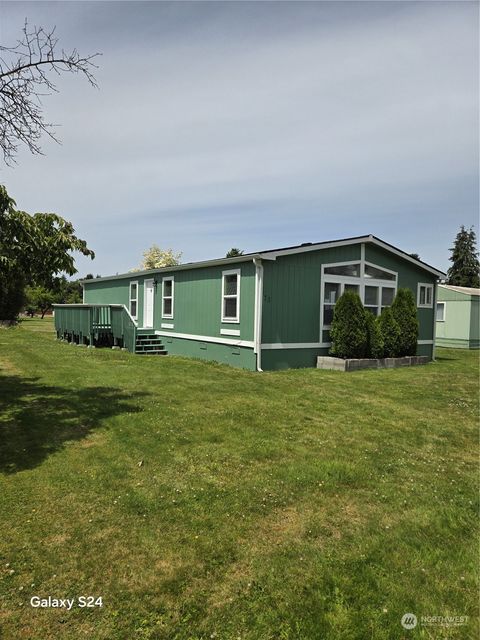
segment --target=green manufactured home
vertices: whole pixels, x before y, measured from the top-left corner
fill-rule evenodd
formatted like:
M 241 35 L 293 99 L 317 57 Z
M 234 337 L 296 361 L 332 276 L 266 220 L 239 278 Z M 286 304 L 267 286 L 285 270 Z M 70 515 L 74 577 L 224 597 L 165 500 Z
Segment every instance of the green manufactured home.
M 314 367 L 317 356 L 329 354 L 329 332 L 335 302 L 346 288 L 358 292 L 366 308 L 377 315 L 392 302 L 398 287 L 410 287 L 418 301 L 418 315 L 420 327 L 417 354 L 433 358 L 437 280 L 443 273 L 372 235 L 327 242 L 312 243 L 221 259 L 93 279 L 83 281 L 84 300 L 82 305 L 56 305 L 55 312 L 57 334 L 80 343 L 94 344 L 103 338 L 137 353 L 165 353 L 212 360 L 252 370 L 271 370 L 296 367 Z
M 439 285 L 436 312 L 436 342 L 438 346 L 458 348 L 475 349 L 480 348 L 480 289 L 445 285 Z

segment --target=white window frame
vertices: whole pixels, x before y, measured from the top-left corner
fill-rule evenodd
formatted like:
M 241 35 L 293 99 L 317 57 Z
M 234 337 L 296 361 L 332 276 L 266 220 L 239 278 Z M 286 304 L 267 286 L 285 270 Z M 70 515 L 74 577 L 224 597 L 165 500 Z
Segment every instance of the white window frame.
M 363 305 L 365 306 L 365 286 L 371 286 L 379 288 L 377 309 L 381 314 L 382 306 L 382 288 L 389 288 L 394 289 L 394 298 L 398 288 L 398 273 L 379 265 L 365 261 L 363 258 L 346 262 L 342 262 L 323 264 L 321 268 L 321 285 L 320 308 L 320 342 L 323 343 L 323 331 L 331 329 L 331 324 L 324 324 L 323 321 L 325 300 L 324 299 L 324 284 L 328 282 L 340 285 L 340 296 L 344 293 L 346 283 L 349 284 L 357 285 L 359 289 L 359 295 Z M 330 274 L 325 274 L 325 268 L 350 265 L 352 264 L 360 264 L 360 274 L 358 277 L 350 276 L 342 276 Z M 371 278 L 365 276 L 365 264 L 380 269 L 395 276 L 395 280 L 384 280 Z M 374 305 L 368 305 L 370 308 Z
M 444 301 L 437 301 L 436 306 L 436 311 L 437 312 L 438 309 L 440 305 L 443 307 L 442 319 L 437 319 L 437 313 L 436 313 L 435 314 L 435 321 L 438 322 L 445 322 L 446 312 L 446 302 Z
M 221 304 L 221 322 L 224 323 L 235 324 L 239 324 L 240 320 L 240 296 L 241 274 L 241 269 L 232 269 L 228 270 L 222 271 L 222 281 Z M 226 298 L 236 298 L 237 302 L 236 309 L 236 318 L 224 317 L 224 302 Z M 230 295 L 225 295 L 225 278 L 229 275 L 237 275 L 237 293 L 234 295 L 228 294 Z
M 362 275 L 366 274 L 365 273 L 365 266 L 369 266 L 378 269 L 395 276 L 394 280 L 385 280 L 381 278 L 375 279 L 370 277 L 365 276 L 366 281 L 374 280 L 378 280 L 384 282 L 396 282 L 398 279 L 398 272 L 389 269 L 373 263 L 367 261 L 363 261 L 362 271 Z
M 174 317 L 174 276 L 166 276 L 162 278 L 162 318 L 173 319 Z M 164 301 L 167 299 L 171 299 L 171 314 L 165 314 L 164 309 Z M 165 296 L 165 281 L 171 281 L 171 296 Z
M 430 283 L 425 283 L 419 282 L 417 285 L 417 308 L 433 308 L 434 292 L 434 285 Z M 422 287 L 426 288 L 425 295 L 425 300 L 427 300 L 427 290 L 429 289 L 431 290 L 430 303 L 425 302 L 425 304 L 420 304 L 420 296 Z
M 138 281 L 130 281 L 129 286 L 129 305 L 128 307 L 129 313 L 134 320 L 138 320 L 138 299 L 139 285 Z M 135 315 L 131 313 L 131 305 L 132 301 L 136 303 L 136 313 Z M 136 296 L 134 299 L 132 296 L 132 285 L 136 285 Z

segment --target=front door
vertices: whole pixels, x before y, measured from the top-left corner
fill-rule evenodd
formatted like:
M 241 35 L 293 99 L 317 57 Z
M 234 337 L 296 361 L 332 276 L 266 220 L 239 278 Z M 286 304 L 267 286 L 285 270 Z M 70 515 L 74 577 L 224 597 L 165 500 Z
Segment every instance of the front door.
M 143 326 L 146 328 L 153 328 L 154 310 L 154 280 L 145 280 L 144 285 L 144 317 Z

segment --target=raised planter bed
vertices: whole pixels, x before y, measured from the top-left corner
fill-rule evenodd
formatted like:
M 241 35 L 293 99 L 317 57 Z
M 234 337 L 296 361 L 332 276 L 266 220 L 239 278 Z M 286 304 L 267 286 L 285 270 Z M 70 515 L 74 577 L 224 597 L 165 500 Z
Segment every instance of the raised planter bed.
M 317 356 L 317 368 L 322 369 L 345 371 L 352 371 L 364 369 L 373 369 L 394 368 L 424 364 L 427 364 L 430 360 L 428 356 L 409 356 L 394 358 L 370 359 L 345 359 L 328 356 Z

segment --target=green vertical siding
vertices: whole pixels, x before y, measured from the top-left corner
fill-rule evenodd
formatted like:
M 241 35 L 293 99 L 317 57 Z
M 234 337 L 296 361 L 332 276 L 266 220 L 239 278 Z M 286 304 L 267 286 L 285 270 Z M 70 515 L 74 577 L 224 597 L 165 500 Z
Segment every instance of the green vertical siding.
M 202 336 L 224 340 L 253 342 L 254 334 L 255 269 L 251 261 L 226 265 L 142 275 L 131 273 L 120 279 L 100 281 L 93 280 L 85 283 L 85 303 L 96 304 L 124 304 L 129 310 L 129 290 L 130 282 L 138 282 L 137 322 L 140 329 L 144 324 L 144 282 L 153 278 L 157 283 L 154 293 L 154 321 L 152 330 L 160 331 L 165 334 L 187 334 L 191 336 L 199 336 L 199 340 L 164 336 L 166 349 L 171 354 L 184 355 L 222 362 L 248 369 L 256 369 L 256 356 L 253 352 L 253 347 L 238 347 L 234 344 L 217 344 L 210 342 L 202 342 Z M 232 269 L 240 269 L 240 315 L 238 323 L 222 322 L 222 272 Z M 173 276 L 174 287 L 173 318 L 162 318 L 162 280 Z M 221 329 L 241 331 L 239 336 L 223 335 Z M 162 324 L 173 325 L 173 328 L 162 327 Z
M 170 329 L 161 329 L 161 323 L 174 324 L 174 333 L 181 333 L 252 341 L 254 336 L 255 267 L 252 262 L 243 262 L 224 266 L 204 268 L 158 274 L 159 283 L 155 297 L 154 323 L 156 328 L 165 331 Z M 240 323 L 222 323 L 221 318 L 222 292 L 222 272 L 231 269 L 240 269 Z M 174 318 L 162 318 L 162 278 L 174 276 Z M 240 330 L 240 337 L 222 336 L 221 328 L 232 330 Z
M 317 357 L 321 355 L 328 355 L 329 348 L 303 348 L 299 349 L 266 349 L 262 350 L 262 368 L 264 371 L 273 370 L 279 370 L 293 368 L 315 368 L 317 363 Z
M 319 342 L 320 324 L 320 308 L 321 268 L 322 264 L 360 260 L 361 252 L 360 244 L 357 244 L 278 257 L 275 261 L 264 261 L 264 272 L 262 338 L 262 343 L 306 343 Z
M 470 343 L 472 347 L 477 348 L 480 346 L 480 297 L 472 297 L 471 303 L 470 318 Z
M 237 347 L 229 345 L 193 340 L 181 339 L 167 336 L 162 338 L 169 355 L 174 355 L 199 358 L 199 359 L 218 362 L 230 365 L 236 367 L 256 371 L 256 356 L 251 348 Z
M 480 348 L 480 297 L 467 294 L 461 292 L 439 287 L 438 294 L 438 302 L 445 302 L 445 321 L 436 321 L 436 345 L 457 348 Z
M 144 280 L 154 278 L 157 282 L 154 297 L 154 330 L 161 331 L 169 353 L 212 359 L 248 368 L 255 368 L 255 356 L 252 346 L 229 344 L 221 346 L 202 340 L 202 336 L 223 340 L 253 342 L 255 309 L 255 266 L 252 260 L 221 265 L 142 275 L 133 273 L 119 279 L 99 282 L 93 280 L 85 284 L 85 303 L 129 305 L 129 282 L 138 280 L 138 326 L 143 327 Z M 326 353 L 325 347 L 315 346 L 328 340 L 328 333 L 320 338 L 321 267 L 325 264 L 361 260 L 361 243 L 330 248 L 318 249 L 278 257 L 275 261 L 263 260 L 264 274 L 262 324 L 262 344 L 290 343 L 313 344 L 314 348 L 278 350 L 274 349 L 262 349 L 262 369 L 315 365 L 315 356 Z M 398 272 L 398 287 L 410 287 L 416 299 L 418 282 L 435 284 L 435 277 L 414 264 L 378 247 L 365 243 L 365 261 Z M 240 323 L 221 323 L 222 291 L 222 271 L 240 269 Z M 162 279 L 171 276 L 174 280 L 173 318 L 162 318 Z M 434 308 L 417 310 L 420 323 L 419 340 L 433 340 L 433 320 Z M 419 345 L 418 354 L 432 353 L 432 345 Z M 241 331 L 239 336 L 222 335 L 221 329 Z
M 365 258 L 366 262 L 370 262 L 394 271 L 398 272 L 398 288 L 410 288 L 414 295 L 415 301 L 417 301 L 417 286 L 419 282 L 435 285 L 437 278 L 432 274 L 426 271 L 412 263 L 384 250 L 378 246 L 366 244 L 365 251 Z M 419 340 L 434 340 L 434 310 L 433 305 L 432 308 L 421 308 L 417 310 L 417 316 L 419 320 Z M 418 355 L 424 355 L 418 351 Z
M 139 328 L 143 325 L 143 282 L 145 278 L 139 277 L 132 274 L 121 279 L 105 281 L 89 281 L 84 284 L 84 302 L 87 304 L 123 304 L 130 311 L 129 303 L 130 287 L 130 282 L 138 281 L 137 320 Z
M 92 280 L 84 284 L 84 303 L 89 304 L 123 304 L 128 307 L 129 286 L 127 280 L 98 281 Z

